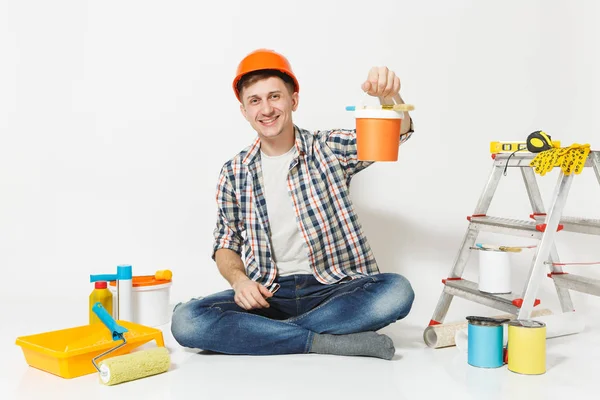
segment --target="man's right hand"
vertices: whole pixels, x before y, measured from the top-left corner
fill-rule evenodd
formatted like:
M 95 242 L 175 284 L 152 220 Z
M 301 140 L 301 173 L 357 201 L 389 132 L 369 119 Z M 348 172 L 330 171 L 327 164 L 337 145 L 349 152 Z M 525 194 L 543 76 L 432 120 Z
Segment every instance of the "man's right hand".
M 265 299 L 273 296 L 273 294 L 264 286 L 252 280 L 246 278 L 235 283 L 232 287 L 235 292 L 234 301 L 241 307 L 246 310 L 249 310 L 259 308 L 270 308 L 269 304 Z

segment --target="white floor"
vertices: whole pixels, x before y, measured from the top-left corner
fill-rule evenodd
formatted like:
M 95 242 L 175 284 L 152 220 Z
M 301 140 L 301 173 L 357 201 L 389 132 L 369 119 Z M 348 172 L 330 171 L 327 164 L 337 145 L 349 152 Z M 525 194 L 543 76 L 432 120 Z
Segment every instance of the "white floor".
M 1 352 L 0 375 L 1 399 L 118 399 L 125 398 L 162 399 L 353 399 L 388 398 L 395 400 L 433 398 L 456 399 L 553 399 L 597 397 L 598 371 L 600 367 L 600 319 L 592 316 L 587 317 L 587 327 L 583 333 L 566 337 L 548 339 L 547 344 L 547 373 L 539 376 L 525 376 L 510 372 L 506 367 L 490 370 L 471 367 L 455 347 L 435 350 L 426 347 L 422 340 L 423 327 L 403 324 L 383 330 L 394 339 L 397 349 L 396 358 L 391 361 L 370 358 L 304 355 L 249 357 L 214 355 L 180 348 L 174 341 L 167 326 L 163 327 L 166 343 L 172 355 L 172 368 L 167 373 L 110 387 L 100 385 L 96 374 L 68 380 L 31 368 L 27 364 L 15 339 L 20 336 L 77 326 L 73 321 L 86 318 L 86 305 L 67 298 L 47 299 L 24 298 L 18 299 L 0 299 L 4 305 L 0 334 Z

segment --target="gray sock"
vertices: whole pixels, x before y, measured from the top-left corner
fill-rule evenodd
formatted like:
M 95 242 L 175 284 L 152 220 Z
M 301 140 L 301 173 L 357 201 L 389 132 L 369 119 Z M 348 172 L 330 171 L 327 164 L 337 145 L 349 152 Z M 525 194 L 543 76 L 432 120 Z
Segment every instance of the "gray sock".
M 323 334 L 315 334 L 310 352 L 311 353 L 327 354 L 349 356 L 368 356 L 391 360 L 395 353 L 395 348 L 392 340 L 388 336 L 374 332 L 361 332 L 350 334 L 341 335 Z

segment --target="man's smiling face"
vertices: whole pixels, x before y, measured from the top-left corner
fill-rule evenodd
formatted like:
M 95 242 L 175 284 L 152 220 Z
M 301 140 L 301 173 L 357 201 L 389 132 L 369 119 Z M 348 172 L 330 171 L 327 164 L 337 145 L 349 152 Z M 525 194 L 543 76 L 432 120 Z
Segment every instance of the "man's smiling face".
M 296 110 L 298 105 L 298 93 L 292 93 L 282 79 L 275 77 L 270 77 L 258 81 L 243 89 L 241 93 L 242 102 L 240 108 L 244 116 L 262 139 L 275 140 L 284 133 L 288 133 L 293 134 L 293 130 L 292 112 Z

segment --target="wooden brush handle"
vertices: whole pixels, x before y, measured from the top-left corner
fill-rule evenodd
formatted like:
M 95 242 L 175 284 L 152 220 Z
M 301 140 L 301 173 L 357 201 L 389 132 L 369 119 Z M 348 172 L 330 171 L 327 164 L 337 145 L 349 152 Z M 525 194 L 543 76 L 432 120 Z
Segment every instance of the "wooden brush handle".
M 382 109 L 388 110 L 401 111 L 410 111 L 414 110 L 414 105 L 408 104 L 404 104 L 404 103 L 400 95 L 397 94 L 392 97 L 390 102 L 387 102 L 389 98 L 385 98 L 379 97 L 379 101 Z
M 415 109 L 414 105 L 408 104 L 395 104 L 393 105 L 381 105 L 381 108 L 386 110 L 403 111 L 411 111 Z

